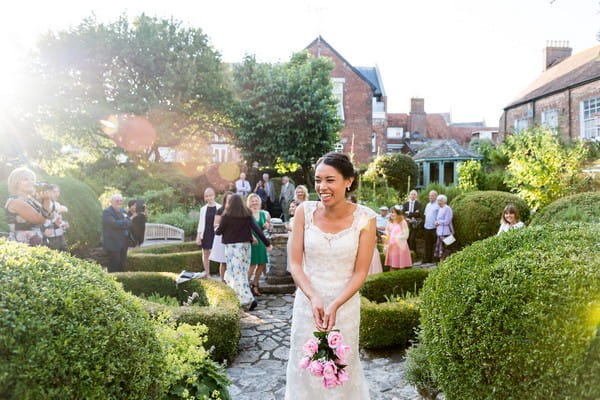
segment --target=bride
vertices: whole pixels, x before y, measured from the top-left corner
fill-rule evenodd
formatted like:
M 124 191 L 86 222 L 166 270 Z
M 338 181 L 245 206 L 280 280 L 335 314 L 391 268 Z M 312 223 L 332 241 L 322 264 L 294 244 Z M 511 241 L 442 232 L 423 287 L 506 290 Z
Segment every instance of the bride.
M 376 240 L 375 213 L 366 207 L 346 201 L 347 194 L 354 190 L 358 184 L 352 163 L 346 154 L 328 153 L 317 161 L 315 173 L 315 186 L 321 202 L 305 201 L 296 210 L 293 229 L 294 233 L 291 252 L 291 271 L 298 288 L 294 302 L 290 343 L 290 352 L 287 370 L 285 400 L 311 399 L 365 400 L 370 398 L 360 362 L 358 348 L 360 313 L 360 300 L 358 292 L 368 273 Z M 347 360 L 350 381 L 327 390 L 323 385 L 323 381 L 299 366 L 300 361 L 303 356 L 302 347 L 307 340 L 313 338 L 314 330 L 327 331 L 338 329 L 352 350 Z

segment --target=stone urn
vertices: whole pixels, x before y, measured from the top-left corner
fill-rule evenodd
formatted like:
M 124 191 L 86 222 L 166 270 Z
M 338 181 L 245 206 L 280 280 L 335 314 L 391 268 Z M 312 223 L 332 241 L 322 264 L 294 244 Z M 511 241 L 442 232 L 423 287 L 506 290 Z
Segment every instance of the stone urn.
M 291 275 L 287 270 L 287 247 L 288 233 L 284 223 L 280 218 L 271 218 L 271 227 L 268 231 L 273 248 L 269 255 L 269 267 L 266 276 L 266 285 L 261 285 L 260 290 L 265 293 L 293 293 L 296 289 Z

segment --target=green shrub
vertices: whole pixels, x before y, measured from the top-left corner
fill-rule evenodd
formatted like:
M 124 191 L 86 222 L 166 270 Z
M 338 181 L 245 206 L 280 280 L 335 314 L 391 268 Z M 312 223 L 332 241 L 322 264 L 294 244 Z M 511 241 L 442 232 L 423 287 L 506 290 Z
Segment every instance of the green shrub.
M 190 252 L 197 251 L 199 247 L 194 241 L 190 241 L 188 242 L 167 244 L 155 245 L 144 247 L 140 247 L 133 249 L 129 250 L 129 255 L 136 254 L 167 254 L 183 252 Z
M 494 170 L 485 174 L 483 180 L 483 185 L 480 190 L 488 190 L 509 192 L 510 190 L 506 183 L 507 176 L 508 176 L 505 170 Z
M 146 247 L 129 252 L 126 265 L 127 271 L 177 272 L 178 273 L 183 270 L 192 271 L 203 271 L 202 252 L 194 242 L 188 242 L 191 244 L 180 244 L 153 246 Z M 192 251 L 185 251 L 189 248 L 196 248 Z M 170 252 L 171 250 L 176 251 L 180 249 L 184 251 L 177 252 Z
M 464 191 L 482 189 L 484 184 L 484 171 L 481 162 L 477 160 L 468 160 L 461 163 L 458 168 L 458 177 L 459 187 Z
M 401 153 L 395 153 L 377 156 L 369 166 L 364 175 L 365 178 L 371 181 L 381 178 L 385 179 L 388 185 L 400 193 L 408 193 L 413 188 L 417 186 L 418 172 L 418 166 L 411 156 Z
M 67 243 L 71 249 L 75 251 L 92 247 L 98 246 L 101 241 L 102 227 L 101 222 L 102 210 L 96 195 L 88 185 L 73 178 L 65 177 L 66 178 L 38 176 L 38 181 L 45 181 L 59 185 L 61 190 L 61 194 L 58 201 L 69 209 L 69 212 L 63 214 L 63 218 L 69 222 L 70 226 L 67 230 L 65 236 Z M 6 182 L 0 183 L 0 204 L 4 205 L 8 196 L 8 192 Z M 0 230 L 4 231 L 8 230 L 4 212 L 0 212 Z
M 448 399 L 600 399 L 600 282 L 600 224 L 563 223 L 539 226 L 516 230 L 476 243 L 449 258 L 429 276 L 422 291 L 420 307 L 423 339 L 434 376 Z
M 151 214 L 149 218 L 149 223 L 155 223 L 166 224 L 171 225 L 183 229 L 187 237 L 196 235 L 198 223 L 198 218 L 190 218 L 189 213 L 183 209 L 179 208 L 170 212 L 156 215 L 157 214 Z
M 12 242 L 0 241 L 0 342 L 0 397 L 8 399 L 128 399 L 155 398 L 160 388 L 160 375 L 163 368 L 163 355 L 154 327 L 138 301 L 132 296 L 124 292 L 116 282 L 97 265 L 41 247 L 32 248 Z
M 176 297 L 180 302 L 185 301 L 194 291 L 200 294 L 198 302 L 203 306 L 170 307 L 155 303 L 144 301 L 145 307 L 154 314 L 158 312 L 166 312 L 174 316 L 178 322 L 193 325 L 201 324 L 206 325 L 208 329 L 207 348 L 215 348 L 212 352 L 212 358 L 219 361 L 224 360 L 232 360 L 236 352 L 240 336 L 239 302 L 234 292 L 228 287 L 222 283 L 209 279 L 191 280 L 179 285 L 175 285 L 176 274 L 152 272 L 114 273 L 119 282 L 123 284 L 124 289 L 138 296 L 148 296 L 155 292 L 165 296 Z
M 539 225 L 554 222 L 559 222 L 563 221 L 567 222 L 572 221 L 591 222 L 600 223 L 600 192 L 586 192 L 562 198 L 551 203 L 536 213 L 532 220 L 531 225 Z
M 416 343 L 407 350 L 406 355 L 405 370 L 404 377 L 408 383 L 416 387 L 419 394 L 424 400 L 435 400 L 440 392 L 438 384 L 431 370 L 431 366 L 429 362 L 425 346 L 420 343 Z
M 203 325 L 194 326 L 183 323 L 176 324 L 171 318 L 160 316 L 157 321 L 159 338 L 164 347 L 166 364 L 164 370 L 163 397 L 170 399 L 178 398 L 191 399 L 210 399 L 229 400 L 230 398 L 227 387 L 230 383 L 226 376 L 223 366 L 210 359 L 208 353 L 203 346 L 206 341 L 207 328 Z
M 405 300 L 400 300 L 391 302 L 377 303 L 373 302 L 362 296 L 361 301 L 360 347 L 375 349 L 390 347 L 406 347 L 414 339 L 416 335 L 415 331 L 419 324 L 418 298 L 412 298 Z
M 418 294 L 423 284 L 429 273 L 429 269 L 415 268 L 406 269 L 381 273 L 368 276 L 360 291 L 361 295 L 376 303 L 386 302 L 385 296 L 398 295 L 403 296 L 408 293 Z
M 492 191 L 477 191 L 466 193 L 455 198 L 450 205 L 453 211 L 453 223 L 456 238 L 459 244 L 463 246 L 470 244 L 474 242 L 497 234 L 500 224 L 500 218 L 505 207 L 509 204 L 516 206 L 519 211 L 521 220 L 525 222 L 529 219 L 529 209 L 525 201 L 515 195 L 506 192 Z

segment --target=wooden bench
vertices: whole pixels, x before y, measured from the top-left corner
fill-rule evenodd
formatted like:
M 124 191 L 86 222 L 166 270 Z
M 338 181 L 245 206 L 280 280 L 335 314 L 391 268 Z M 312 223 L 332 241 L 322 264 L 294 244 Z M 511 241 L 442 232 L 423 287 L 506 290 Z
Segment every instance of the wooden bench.
M 163 243 L 169 243 L 184 242 L 185 238 L 184 230 L 180 228 L 166 224 L 146 223 L 145 226 L 144 245 L 156 244 Z

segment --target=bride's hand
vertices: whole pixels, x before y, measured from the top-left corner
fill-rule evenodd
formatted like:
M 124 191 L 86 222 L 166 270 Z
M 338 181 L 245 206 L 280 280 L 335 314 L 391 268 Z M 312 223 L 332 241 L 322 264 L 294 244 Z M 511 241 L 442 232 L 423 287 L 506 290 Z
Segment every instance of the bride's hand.
M 321 299 L 320 298 L 316 298 L 312 300 L 311 301 L 313 317 L 315 322 L 316 327 L 319 331 L 323 331 L 324 329 L 323 319 L 324 313 L 324 305 Z
M 324 313 L 323 320 L 323 330 L 326 331 L 330 331 L 334 328 L 336 321 L 337 306 L 335 306 L 332 302 L 327 308 Z

